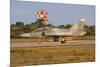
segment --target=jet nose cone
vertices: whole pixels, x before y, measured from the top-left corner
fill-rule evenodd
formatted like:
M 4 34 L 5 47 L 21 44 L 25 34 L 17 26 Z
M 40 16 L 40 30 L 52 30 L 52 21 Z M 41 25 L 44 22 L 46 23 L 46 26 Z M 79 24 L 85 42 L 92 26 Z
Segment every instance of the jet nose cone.
M 21 37 L 30 37 L 30 34 L 29 33 L 25 33 L 25 34 L 18 35 Z

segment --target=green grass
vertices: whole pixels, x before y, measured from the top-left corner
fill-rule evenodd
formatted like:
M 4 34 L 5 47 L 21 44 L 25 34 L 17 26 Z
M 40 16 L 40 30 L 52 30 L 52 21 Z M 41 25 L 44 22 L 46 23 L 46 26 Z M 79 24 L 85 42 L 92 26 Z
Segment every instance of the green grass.
M 90 61 L 90 62 L 95 60 L 95 45 L 79 45 L 75 46 L 53 46 L 43 47 L 39 47 L 23 48 L 11 48 L 11 66 L 13 67 L 17 66 L 30 65 L 46 64 L 50 64 L 63 63 L 68 63 L 73 62 L 71 63 L 76 62 L 85 62 Z

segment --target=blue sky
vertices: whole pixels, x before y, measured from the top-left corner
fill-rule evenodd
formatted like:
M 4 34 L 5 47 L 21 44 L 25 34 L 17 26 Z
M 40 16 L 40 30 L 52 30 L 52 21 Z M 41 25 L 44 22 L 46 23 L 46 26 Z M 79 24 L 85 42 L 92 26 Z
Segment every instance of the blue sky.
M 86 20 L 86 24 L 90 25 L 94 25 L 95 23 L 95 6 L 91 5 L 83 5 L 69 4 L 65 4 L 51 3 L 35 2 L 27 2 L 21 1 L 11 0 L 11 24 L 15 24 L 17 21 L 21 21 L 25 23 L 25 24 L 29 24 L 33 22 L 36 22 L 34 21 L 38 18 L 37 17 L 36 15 L 38 10 L 42 8 L 43 9 L 45 9 L 48 13 L 48 19 L 49 23 L 56 25 L 67 24 L 72 24 L 78 22 L 80 18 L 85 18 Z

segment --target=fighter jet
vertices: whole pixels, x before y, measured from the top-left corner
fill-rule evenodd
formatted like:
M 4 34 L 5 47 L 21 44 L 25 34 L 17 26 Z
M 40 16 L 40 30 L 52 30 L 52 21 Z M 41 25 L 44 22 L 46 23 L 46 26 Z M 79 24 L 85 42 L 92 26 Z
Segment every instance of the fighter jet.
M 85 23 L 85 19 L 80 19 L 80 21 L 78 23 L 74 24 L 73 25 L 70 29 L 66 29 L 56 28 L 47 27 L 39 28 L 29 33 L 25 33 L 18 36 L 22 37 L 40 37 L 44 36 L 55 37 L 64 37 L 77 36 L 83 36 L 85 33 L 86 35 L 86 33 L 83 28 Z

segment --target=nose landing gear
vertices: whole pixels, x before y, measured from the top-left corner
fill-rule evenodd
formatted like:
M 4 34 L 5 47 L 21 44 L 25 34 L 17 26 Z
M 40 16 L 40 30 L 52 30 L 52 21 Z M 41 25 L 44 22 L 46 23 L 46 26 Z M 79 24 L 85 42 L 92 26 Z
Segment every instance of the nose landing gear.
M 66 41 L 63 37 L 60 42 L 62 43 L 66 43 Z

